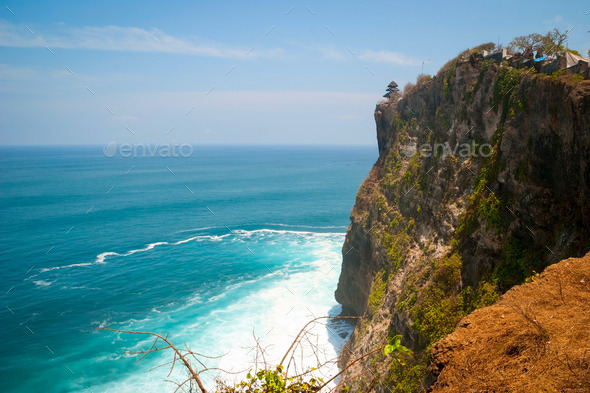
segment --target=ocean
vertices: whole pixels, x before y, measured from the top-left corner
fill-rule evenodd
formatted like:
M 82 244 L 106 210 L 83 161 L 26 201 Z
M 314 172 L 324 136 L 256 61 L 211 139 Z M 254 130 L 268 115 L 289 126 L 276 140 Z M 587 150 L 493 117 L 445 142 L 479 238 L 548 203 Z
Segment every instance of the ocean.
M 182 381 L 187 373 L 179 367 L 167 378 L 169 366 L 154 368 L 172 360 L 172 353 L 161 350 L 138 361 L 139 356 L 128 352 L 150 349 L 150 337 L 104 331 L 102 327 L 166 334 L 176 345 L 214 358 L 201 358 L 211 370 L 201 375 L 210 388 L 219 376 L 230 382 L 246 370 L 262 365 L 256 362 L 255 336 L 269 363 L 278 362 L 303 324 L 315 317 L 340 313 L 334 294 L 341 265 L 341 250 L 356 192 L 377 157 L 376 147 L 247 147 L 195 146 L 190 155 L 174 157 L 145 154 L 126 154 L 100 146 L 66 147 L 0 147 L 0 264 L 3 344 L 0 348 L 0 392 L 172 392 L 176 386 L 168 380 Z M 336 358 L 351 327 L 343 322 L 318 323 L 306 339 L 328 358 Z M 313 363 L 314 355 L 302 350 L 299 368 Z

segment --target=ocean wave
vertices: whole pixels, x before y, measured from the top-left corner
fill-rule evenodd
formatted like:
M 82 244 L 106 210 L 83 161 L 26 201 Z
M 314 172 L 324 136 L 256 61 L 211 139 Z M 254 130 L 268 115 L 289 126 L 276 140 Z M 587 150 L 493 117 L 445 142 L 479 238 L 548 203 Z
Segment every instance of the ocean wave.
M 249 230 L 235 229 L 232 233 L 241 235 L 245 237 L 250 237 L 257 234 L 271 234 L 282 235 L 286 234 L 303 236 L 324 237 L 340 236 L 344 237 L 345 234 L 340 232 L 318 232 L 306 231 L 284 230 L 271 229 L 265 228 L 261 228 L 263 229 Z
M 94 263 L 89 262 L 87 263 L 79 263 L 61 266 L 52 267 L 48 268 L 41 268 L 38 273 L 43 273 L 56 270 L 65 269 L 76 267 L 80 267 L 89 266 L 93 265 Z
M 72 286 L 64 285 L 59 289 L 66 290 L 86 290 L 90 291 L 90 290 L 94 291 L 96 290 L 100 290 L 100 288 L 83 286 Z
M 346 226 L 320 226 L 300 225 L 287 224 L 279 223 L 266 223 L 263 225 L 272 226 L 286 227 L 293 228 L 297 228 L 318 229 L 333 229 L 340 228 L 345 229 L 348 227 Z
M 262 275 L 231 277 L 221 285 L 204 287 L 183 298 L 176 299 L 178 303 L 162 305 L 152 308 L 144 318 L 132 318 L 121 321 L 99 321 L 100 325 L 140 331 L 154 329 L 164 332 L 169 332 L 173 341 L 186 344 L 202 353 L 222 356 L 217 359 L 208 361 L 207 366 L 244 371 L 253 364 L 251 347 L 256 344 L 252 335 L 258 338 L 268 350 L 268 360 L 276 363 L 287 350 L 291 340 L 305 324 L 315 316 L 334 315 L 333 311 L 337 306 L 333 294 L 341 260 L 340 243 L 344 237 L 344 233 L 319 233 L 267 227 L 255 230 L 235 229 L 232 235 L 224 235 L 222 241 L 248 244 L 259 242 L 280 243 L 272 247 L 270 258 L 279 258 L 280 264 L 272 266 L 274 272 Z M 297 353 L 298 367 L 309 368 L 317 364 L 316 356 L 320 356 L 322 362 L 337 357 L 352 329 L 349 325 L 340 325 L 326 321 L 314 324 L 309 337 L 313 343 L 317 343 L 315 348 L 302 347 Z M 135 391 L 138 387 L 145 392 L 162 391 L 157 372 L 152 378 L 146 378 L 144 374 L 130 373 L 122 381 L 101 386 L 95 391 Z M 118 333 L 104 337 L 126 351 L 136 351 L 150 346 L 154 341 L 147 338 L 130 337 Z M 336 374 L 339 370 L 335 362 L 318 371 L 317 376 L 323 378 Z M 161 358 L 145 359 L 151 363 L 145 367 L 157 366 Z M 108 361 L 109 354 L 100 353 L 98 361 Z M 197 237 L 193 236 L 170 244 L 181 244 Z M 304 264 L 291 264 L 292 257 Z M 202 241 L 213 241 L 211 236 L 206 240 L 201 237 Z M 128 390 L 120 386 L 134 387 Z M 209 385 L 214 384 L 212 375 Z M 172 375 L 172 379 L 183 377 Z M 235 378 L 245 378 L 241 374 Z
M 269 227 L 299 228 L 322 230 L 331 229 L 345 229 L 349 226 L 320 226 L 304 225 L 296 224 L 274 223 L 265 223 L 262 225 Z M 207 227 L 200 227 L 181 230 L 174 233 L 181 233 L 200 232 L 208 230 L 229 230 L 230 228 L 226 226 L 211 226 Z M 253 224 L 251 225 L 244 225 L 247 226 L 256 226 Z
M 198 232 L 207 230 L 216 229 L 223 229 L 227 227 L 217 226 L 210 226 L 208 227 L 201 227 L 182 230 L 175 232 L 176 233 Z
M 39 280 L 35 280 L 37 281 L 32 281 L 34 284 L 40 287 L 47 287 L 51 285 L 54 281 L 49 282 L 51 281 Z
M 290 235 L 321 238 L 328 238 L 338 236 L 344 237 L 344 233 L 338 232 L 317 232 L 307 231 L 285 230 L 264 228 L 255 230 L 235 229 L 229 233 L 221 235 L 200 235 L 194 236 L 174 242 L 160 241 L 151 243 L 142 248 L 137 249 L 133 249 L 123 253 L 109 251 L 98 254 L 93 262 L 76 263 L 62 266 L 58 266 L 40 269 L 39 273 L 44 273 L 56 270 L 90 266 L 100 264 L 105 264 L 107 259 L 113 257 L 126 257 L 138 253 L 150 251 L 159 246 L 176 246 L 188 243 L 194 241 L 205 241 L 220 242 L 227 238 L 233 237 L 239 240 L 246 240 L 259 235 Z M 214 227 L 203 227 L 209 229 Z
M 85 267 L 100 264 L 105 264 L 107 258 L 115 256 L 120 257 L 124 257 L 143 252 L 150 251 L 157 247 L 166 245 L 171 246 L 175 246 L 187 243 L 193 241 L 202 241 L 206 240 L 215 241 L 220 241 L 224 238 L 230 236 L 230 234 L 222 235 L 195 236 L 175 242 L 169 242 L 163 241 L 151 243 L 143 248 L 130 250 L 124 253 L 120 253 L 111 251 L 101 253 L 97 255 L 94 262 L 77 263 L 68 265 L 45 268 L 40 269 L 39 272 L 42 273 L 48 272 L 56 270 L 73 268 L 78 267 Z

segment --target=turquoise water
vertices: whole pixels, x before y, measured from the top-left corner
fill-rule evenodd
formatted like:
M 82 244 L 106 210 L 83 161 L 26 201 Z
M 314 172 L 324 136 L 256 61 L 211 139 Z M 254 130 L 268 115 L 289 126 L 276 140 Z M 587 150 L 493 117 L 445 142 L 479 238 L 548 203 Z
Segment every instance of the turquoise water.
M 157 392 L 174 390 L 174 386 L 166 381 L 167 369 L 148 370 L 173 358 L 160 352 L 137 362 L 137 356 L 124 352 L 150 348 L 149 338 L 96 330 L 98 326 L 165 333 L 177 344 L 185 343 L 199 353 L 225 356 L 207 360 L 207 364 L 235 372 L 250 367 L 253 355 L 253 333 L 269 346 L 269 358 L 280 356 L 298 329 L 312 317 L 340 312 L 333 296 L 340 268 L 342 243 L 357 189 L 377 157 L 376 147 L 196 147 L 191 157 L 105 157 L 102 147 L 60 147 L 0 148 L 0 188 L 2 308 L 0 316 L 4 342 L 0 348 L 0 392 Z M 328 355 L 336 355 L 345 331 L 318 326 L 316 338 Z M 168 379 L 183 380 L 180 369 Z M 218 374 L 213 371 L 204 376 L 209 383 Z

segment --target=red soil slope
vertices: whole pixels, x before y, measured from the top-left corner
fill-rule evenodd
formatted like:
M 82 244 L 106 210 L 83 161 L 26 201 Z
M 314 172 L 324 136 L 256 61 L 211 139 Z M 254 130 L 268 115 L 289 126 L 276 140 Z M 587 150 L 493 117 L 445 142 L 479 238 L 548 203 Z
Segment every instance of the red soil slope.
M 495 305 L 477 310 L 462 320 L 454 332 L 435 344 L 432 351 L 432 371 L 439 377 L 429 391 L 439 393 L 462 392 L 590 392 L 590 252 L 582 258 L 569 258 L 549 267 L 532 282 L 511 289 Z

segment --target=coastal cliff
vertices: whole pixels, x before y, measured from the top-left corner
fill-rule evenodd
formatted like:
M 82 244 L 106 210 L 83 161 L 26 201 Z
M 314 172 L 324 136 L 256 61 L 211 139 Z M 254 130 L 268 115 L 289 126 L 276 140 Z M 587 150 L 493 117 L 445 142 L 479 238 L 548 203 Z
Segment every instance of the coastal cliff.
M 533 69 L 511 67 L 508 63 L 484 59 L 477 47 L 448 62 L 434 77 L 421 76 L 415 85 L 407 86 L 403 93 L 378 104 L 375 111 L 379 158 L 359 190 L 344 244 L 342 269 L 335 295 L 345 314 L 362 316 L 341 355 L 341 367 L 396 335 L 403 335 L 402 344 L 413 351 L 413 355 L 387 356 L 380 354 L 363 359 L 346 370 L 341 382 L 352 391 L 401 392 L 427 390 L 437 379 L 437 372 L 432 371 L 432 350 L 435 343 L 453 331 L 461 319 L 475 310 L 496 303 L 503 293 L 563 259 L 583 256 L 590 248 L 590 82 L 578 76 L 539 74 Z

